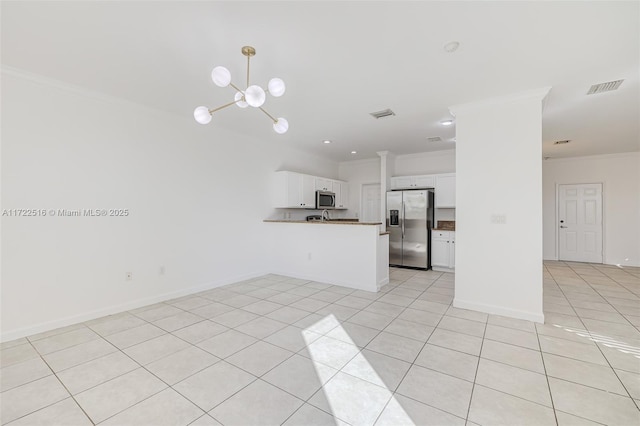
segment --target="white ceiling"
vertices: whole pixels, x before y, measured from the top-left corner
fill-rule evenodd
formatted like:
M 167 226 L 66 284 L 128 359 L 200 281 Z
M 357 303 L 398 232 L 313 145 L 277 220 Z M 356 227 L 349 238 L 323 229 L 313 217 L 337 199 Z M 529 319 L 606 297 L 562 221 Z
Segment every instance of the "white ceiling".
M 215 107 L 232 101 L 233 89 L 214 86 L 210 79 L 211 68 L 222 64 L 231 70 L 233 82 L 244 87 L 246 61 L 239 51 L 242 45 L 254 45 L 258 54 L 251 60 L 251 81 L 264 87 L 271 77 L 282 77 L 288 90 L 282 98 L 268 98 L 265 107 L 271 114 L 288 118 L 291 127 L 286 135 L 277 135 L 261 111 L 232 107 L 215 114 L 210 126 L 224 126 L 252 135 L 268 144 L 288 144 L 340 161 L 376 157 L 375 151 L 387 150 L 402 154 L 454 148 L 453 142 L 428 143 L 426 137 L 439 136 L 446 141 L 455 136 L 455 126 L 443 127 L 439 122 L 450 117 L 448 106 L 552 85 L 543 117 L 543 155 L 557 157 L 640 151 L 639 102 L 640 10 L 637 1 L 617 2 L 399 2 L 266 2 L 182 2 L 2 1 L 2 64 L 189 117 L 197 105 Z M 585 96 L 591 84 L 626 79 L 618 91 Z M 397 116 L 376 121 L 368 113 L 388 108 L 395 110 Z M 454 39 L 462 44 L 456 53 L 446 53 L 442 47 Z M 553 140 L 572 139 L 569 145 L 552 146 Z M 329 145 L 321 143 L 325 138 L 334 141 Z

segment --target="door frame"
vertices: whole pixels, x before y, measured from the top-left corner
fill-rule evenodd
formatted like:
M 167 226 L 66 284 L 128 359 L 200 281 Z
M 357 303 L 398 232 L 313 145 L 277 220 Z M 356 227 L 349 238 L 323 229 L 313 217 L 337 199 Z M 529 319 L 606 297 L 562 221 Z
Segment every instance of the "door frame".
M 555 200 L 554 223 L 555 249 L 555 260 L 560 262 L 559 255 L 559 229 L 558 225 L 559 221 L 559 212 L 560 208 L 559 199 L 559 185 L 579 185 L 600 184 L 602 188 L 601 195 L 602 221 L 601 227 L 602 237 L 602 264 L 606 264 L 605 260 L 606 258 L 606 251 L 605 253 L 606 241 L 605 224 L 606 218 L 605 193 L 606 187 L 605 182 L 599 181 L 594 182 L 571 182 L 555 183 Z

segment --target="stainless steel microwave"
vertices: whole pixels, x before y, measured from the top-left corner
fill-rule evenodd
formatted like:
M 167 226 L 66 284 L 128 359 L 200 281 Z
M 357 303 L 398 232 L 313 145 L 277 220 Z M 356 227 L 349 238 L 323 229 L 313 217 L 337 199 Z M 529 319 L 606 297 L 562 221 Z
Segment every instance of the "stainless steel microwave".
M 318 190 L 316 193 L 316 201 L 315 205 L 316 209 L 335 209 L 335 193 L 329 191 L 325 191 Z

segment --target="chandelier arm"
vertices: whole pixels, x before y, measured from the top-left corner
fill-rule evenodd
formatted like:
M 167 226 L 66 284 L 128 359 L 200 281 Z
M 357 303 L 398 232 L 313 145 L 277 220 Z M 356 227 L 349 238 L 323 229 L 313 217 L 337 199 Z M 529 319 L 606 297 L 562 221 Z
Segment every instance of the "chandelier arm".
M 250 55 L 247 55 L 247 82 L 246 86 L 248 89 L 249 85 L 249 81 L 250 65 Z
M 216 108 L 212 109 L 209 110 L 209 113 L 212 114 L 217 111 L 221 110 L 237 103 L 239 101 L 234 101 Z
M 245 92 L 243 91 L 237 87 L 237 86 L 230 82 L 229 85 L 237 91 L 243 93 Z
M 261 107 L 258 108 L 265 114 L 275 123 L 277 123 L 277 119 L 276 119 L 264 109 Z

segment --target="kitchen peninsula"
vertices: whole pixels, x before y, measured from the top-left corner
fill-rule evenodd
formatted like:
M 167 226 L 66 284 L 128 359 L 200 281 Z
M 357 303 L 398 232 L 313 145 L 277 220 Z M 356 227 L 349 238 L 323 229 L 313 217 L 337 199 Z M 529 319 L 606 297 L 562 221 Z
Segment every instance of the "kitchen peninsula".
M 376 292 L 389 281 L 388 251 L 389 243 L 388 234 L 380 231 L 380 222 L 337 221 L 312 222 L 293 220 L 264 220 L 264 225 L 269 229 L 269 239 L 272 246 L 270 258 L 274 273 L 362 290 Z

